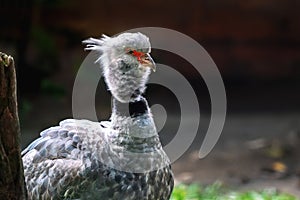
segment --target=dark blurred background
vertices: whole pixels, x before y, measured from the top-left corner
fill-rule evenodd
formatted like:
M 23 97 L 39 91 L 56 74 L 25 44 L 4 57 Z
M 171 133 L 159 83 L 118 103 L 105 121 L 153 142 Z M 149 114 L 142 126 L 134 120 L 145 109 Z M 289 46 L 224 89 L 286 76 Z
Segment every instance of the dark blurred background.
M 0 46 L 2 51 L 14 56 L 18 69 L 19 93 L 21 99 L 32 95 L 36 96 L 45 93 L 53 93 L 58 96 L 67 95 L 79 65 L 87 54 L 82 49 L 81 41 L 89 36 L 98 37 L 103 33 L 111 35 L 136 27 L 151 26 L 170 28 L 181 32 L 191 37 L 200 43 L 209 53 L 217 65 L 224 79 L 228 93 L 230 108 L 238 110 L 260 109 L 267 110 L 273 109 L 284 110 L 291 110 L 298 109 L 299 95 L 298 96 L 300 69 L 300 15 L 298 11 L 300 7 L 300 2 L 296 0 L 285 1 L 277 0 L 270 0 L 243 2 L 236 0 L 226 0 L 176 1 L 161 1 L 155 0 L 142 2 L 133 0 L 125 1 L 93 0 L 87 1 L 75 0 L 71 1 L 55 0 L 46 0 L 10 1 L 0 0 L 1 21 Z M 162 56 L 158 54 L 155 58 L 162 62 L 177 66 L 178 59 L 168 55 Z M 178 67 L 187 71 L 184 63 Z M 190 77 L 190 80 L 194 79 L 199 77 Z
M 42 130 L 64 118 L 72 116 L 71 103 L 72 88 L 77 70 L 87 54 L 83 49 L 82 40 L 91 37 L 99 37 L 103 34 L 113 35 L 132 28 L 150 26 L 170 28 L 190 36 L 205 48 L 217 65 L 224 80 L 227 93 L 229 122 L 225 126 L 224 132 L 229 132 L 229 140 L 248 136 L 252 139 L 264 135 L 284 135 L 290 131 L 298 130 L 298 123 L 300 108 L 300 11 L 300 1 L 296 0 L 283 1 L 279 0 L 254 0 L 250 1 L 230 0 L 187 0 L 183 1 L 159 0 L 145 1 L 129 0 L 125 1 L 95 0 L 30 0 L 26 1 L 0 0 L 0 50 L 15 57 L 17 69 L 19 105 L 22 131 L 30 135 L 29 139 L 22 139 L 25 145 Z M 203 112 L 209 114 L 210 110 L 209 96 L 205 84 L 201 78 L 186 61 L 171 53 L 156 50 L 152 53 L 156 62 L 166 64 L 175 68 L 188 78 L 195 89 L 200 102 L 200 107 Z M 177 106 L 176 100 L 172 101 L 172 94 L 163 88 L 150 86 L 146 94 L 152 102 L 166 101 Z M 110 109 L 110 99 L 102 81 L 99 86 L 100 93 L 98 104 L 102 119 L 109 117 Z M 234 121 L 240 119 L 245 121 Z

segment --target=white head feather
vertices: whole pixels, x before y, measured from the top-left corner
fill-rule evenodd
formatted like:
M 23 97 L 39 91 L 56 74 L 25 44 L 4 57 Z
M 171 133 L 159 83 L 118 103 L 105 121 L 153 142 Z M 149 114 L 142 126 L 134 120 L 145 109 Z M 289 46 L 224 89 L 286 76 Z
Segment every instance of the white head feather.
M 141 33 L 123 33 L 115 37 L 110 37 L 103 35 L 101 39 L 92 38 L 82 41 L 87 45 L 85 50 L 90 50 L 99 52 L 101 54 L 97 60 L 103 68 L 104 76 L 109 89 L 114 97 L 121 102 L 128 102 L 134 100 L 137 91 L 138 95 L 144 92 L 145 86 L 146 83 L 151 70 L 140 62 L 137 58 L 127 53 L 132 50 L 145 54 L 153 62 L 149 54 L 151 50 L 151 46 L 149 40 L 149 38 Z

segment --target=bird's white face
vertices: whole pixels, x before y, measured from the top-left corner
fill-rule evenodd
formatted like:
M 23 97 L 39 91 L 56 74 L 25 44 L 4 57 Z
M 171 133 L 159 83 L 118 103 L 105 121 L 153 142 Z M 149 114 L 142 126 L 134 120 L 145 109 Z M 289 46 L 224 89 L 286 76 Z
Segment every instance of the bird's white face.
M 92 50 L 99 51 L 102 53 L 98 60 L 101 64 L 103 68 L 105 80 L 113 96 L 119 101 L 125 103 L 135 100 L 138 96 L 144 92 L 146 82 L 147 82 L 151 69 L 155 72 L 155 64 L 150 56 L 151 46 L 148 37 L 140 33 L 124 33 L 114 37 L 104 36 L 100 39 L 91 38 L 83 42 L 87 44 L 86 50 Z
M 103 55 L 103 59 L 105 59 L 104 73 L 105 79 L 109 89 L 114 97 L 121 102 L 125 103 L 133 100 L 143 93 L 151 70 L 155 71 L 155 64 L 150 55 L 150 51 L 151 49 L 149 41 L 147 37 L 139 33 L 127 35 L 119 35 L 115 40 L 109 51 L 107 51 L 107 56 Z
M 111 62 L 109 66 L 105 71 L 105 79 L 108 86 L 112 94 L 115 98 L 121 102 L 128 102 L 135 99 L 138 96 L 144 92 L 146 82 L 147 82 L 151 69 L 155 71 L 155 65 L 152 59 L 149 54 L 140 50 L 133 49 L 129 48 L 123 51 L 121 55 L 115 57 Z

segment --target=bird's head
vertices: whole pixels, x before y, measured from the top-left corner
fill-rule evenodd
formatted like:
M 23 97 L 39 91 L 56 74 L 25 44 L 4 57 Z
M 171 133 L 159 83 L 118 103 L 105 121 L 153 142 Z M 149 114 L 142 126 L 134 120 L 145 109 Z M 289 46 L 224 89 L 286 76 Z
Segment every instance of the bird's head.
M 101 39 L 90 38 L 82 42 L 88 45 L 84 49 L 97 51 L 101 53 L 96 62 L 99 62 L 103 68 L 104 77 L 109 89 L 114 97 L 119 101 L 125 103 L 136 100 L 144 92 L 146 83 L 150 74 L 151 70 L 155 71 L 155 64 L 150 55 L 151 47 L 148 37 L 140 33 L 123 33 L 114 37 L 110 37 L 103 35 Z

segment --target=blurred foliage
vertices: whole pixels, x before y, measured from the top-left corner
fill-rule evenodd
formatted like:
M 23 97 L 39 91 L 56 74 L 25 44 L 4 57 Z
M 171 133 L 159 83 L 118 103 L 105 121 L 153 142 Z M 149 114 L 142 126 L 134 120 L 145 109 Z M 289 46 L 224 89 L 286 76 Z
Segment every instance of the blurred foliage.
M 33 105 L 30 101 L 26 99 L 22 99 L 22 100 L 18 102 L 20 102 L 19 109 L 19 115 L 20 121 L 23 121 L 26 117 L 28 113 L 32 110 L 33 106 Z
M 288 194 L 278 192 L 276 189 L 267 189 L 260 191 L 252 191 L 240 192 L 230 191 L 224 188 L 221 183 L 217 182 L 213 184 L 205 187 L 197 184 L 186 185 L 182 184 L 177 185 L 174 189 L 170 200 L 296 200 L 296 197 Z
M 33 38 L 36 40 L 34 41 L 37 47 L 45 53 L 52 54 L 50 55 L 55 54 L 55 49 L 56 49 L 53 37 L 45 30 L 43 28 L 39 27 L 34 27 L 32 31 Z
M 51 74 L 58 69 L 59 65 L 58 54 L 58 49 L 56 45 L 55 37 L 52 34 L 45 30 L 41 27 L 36 27 L 34 26 L 31 33 L 35 50 L 37 52 L 33 59 L 34 59 L 32 64 L 40 71 L 44 74 Z
M 66 92 L 66 90 L 60 85 L 48 79 L 43 79 L 41 83 L 41 91 L 46 94 L 50 95 L 55 98 L 60 98 L 64 96 L 65 96 Z

